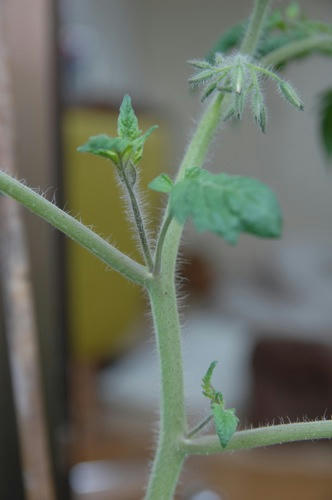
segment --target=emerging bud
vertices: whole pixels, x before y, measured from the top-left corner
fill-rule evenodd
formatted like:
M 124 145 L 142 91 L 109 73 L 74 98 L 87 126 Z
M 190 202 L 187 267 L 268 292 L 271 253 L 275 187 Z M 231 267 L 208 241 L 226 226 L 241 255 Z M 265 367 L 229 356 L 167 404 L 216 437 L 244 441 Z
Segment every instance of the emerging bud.
M 216 65 L 220 65 L 224 63 L 224 56 L 220 53 L 215 53 L 215 63 Z
M 214 90 L 216 89 L 217 85 L 218 84 L 214 81 L 205 88 L 203 93 L 201 99 L 202 102 L 211 95 Z
M 195 68 L 200 69 L 211 69 L 211 64 L 208 62 L 204 60 L 199 60 L 193 59 L 195 60 L 190 60 L 187 62 L 195 67 Z
M 263 97 L 261 92 L 258 87 L 252 94 L 252 108 L 255 120 L 259 126 L 262 132 L 265 133 L 266 129 L 266 110 L 264 104 Z
M 232 105 L 227 111 L 225 115 L 223 117 L 223 121 L 225 121 L 225 122 L 235 117 L 235 109 Z
M 266 131 L 266 110 L 264 105 L 262 105 L 259 114 L 255 115 L 255 119 L 259 126 L 262 132 L 265 133 Z
M 237 94 L 241 94 L 243 88 L 244 78 L 244 72 L 243 68 L 241 64 L 238 64 L 235 70 L 234 79 L 234 83 L 235 91 Z
M 205 81 L 209 79 L 214 76 L 215 72 L 210 69 L 205 70 L 201 71 L 200 72 L 190 78 L 189 81 L 192 84 L 197 84 Z
M 298 109 L 303 110 L 304 108 L 303 104 L 301 100 L 297 94 L 295 90 L 288 82 L 284 81 L 283 81 L 279 83 L 279 88 L 281 92 L 287 101 L 291 104 Z
M 245 93 L 243 92 L 241 93 L 235 93 L 235 97 L 234 101 L 235 105 L 235 112 L 236 114 L 238 119 L 241 119 L 243 114 L 245 103 Z

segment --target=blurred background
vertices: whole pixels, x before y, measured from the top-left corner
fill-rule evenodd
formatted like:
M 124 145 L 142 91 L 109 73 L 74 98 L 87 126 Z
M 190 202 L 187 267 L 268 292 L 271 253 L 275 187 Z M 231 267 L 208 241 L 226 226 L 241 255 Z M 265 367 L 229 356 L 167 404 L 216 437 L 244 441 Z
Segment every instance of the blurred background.
M 297 113 L 268 86 L 266 99 L 269 112 L 268 134 L 261 134 L 248 114 L 241 123 L 222 126 L 207 160 L 208 169 L 258 177 L 276 191 L 284 213 L 284 237 L 279 241 L 265 241 L 242 235 L 235 249 L 211 234 L 197 234 L 190 225 L 186 228 L 179 272 L 184 344 L 185 381 L 188 413 L 192 424 L 208 414 L 208 405 L 200 392 L 200 380 L 212 359 L 220 360 L 214 376 L 215 385 L 223 391 L 228 406 L 237 408 L 242 427 L 331 416 L 332 400 L 332 181 L 320 136 L 319 94 L 332 84 L 332 60 L 319 54 L 289 64 L 282 73 L 300 91 L 306 111 Z M 189 59 L 205 57 L 225 29 L 250 15 L 250 1 L 148 0 L 30 0 L 29 5 L 13 0 L 4 3 L 6 34 L 11 65 L 16 134 L 16 168 L 18 175 L 58 204 L 113 241 L 122 250 L 139 259 L 113 174 L 107 163 L 75 151 L 91 134 L 115 133 L 118 108 L 125 92 L 130 94 L 143 131 L 154 124 L 160 125 L 146 145 L 140 181 L 152 232 L 166 200 L 146 189 L 148 182 L 160 172 L 174 173 L 202 109 L 198 95 L 188 90 Z M 158 366 L 146 300 L 142 292 L 30 214 L 24 212 L 39 333 L 46 404 L 58 498 L 81 500 L 122 499 L 141 499 L 155 440 L 158 405 Z M 176 498 L 205 500 L 332 499 L 332 446 L 327 442 L 300 444 L 215 457 L 189 458 Z M 0 330 L 0 391 L 1 423 L 0 434 L 1 498 L 24 499 L 4 325 Z M 309 17 L 332 23 L 331 0 L 301 0 L 300 5 Z M 289 2 L 275 1 L 275 7 L 283 9 Z

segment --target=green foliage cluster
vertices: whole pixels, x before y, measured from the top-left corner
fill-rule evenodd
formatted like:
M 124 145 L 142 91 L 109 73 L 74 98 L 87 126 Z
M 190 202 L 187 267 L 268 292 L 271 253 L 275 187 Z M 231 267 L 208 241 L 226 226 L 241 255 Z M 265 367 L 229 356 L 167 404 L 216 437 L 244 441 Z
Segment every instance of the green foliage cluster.
M 332 26 L 307 19 L 295 1 L 283 10 L 277 9 L 271 12 L 266 21 L 259 44 L 254 54 L 229 53 L 241 44 L 248 21 L 235 25 L 222 36 L 205 60 L 196 60 L 189 61 L 198 71 L 188 80 L 193 87 L 203 85 L 202 101 L 217 91 L 228 98 L 228 108 L 222 119 L 241 118 L 249 96 L 253 115 L 262 132 L 266 131 L 266 112 L 261 84 L 266 79 L 271 79 L 285 99 L 296 108 L 302 110 L 303 104 L 292 85 L 281 77 L 273 70 L 259 61 L 271 52 L 297 40 L 302 40 L 314 34 L 332 34 Z M 275 238 L 280 236 L 282 229 L 282 218 L 279 204 L 273 191 L 255 178 L 229 175 L 225 173 L 213 174 L 202 168 L 192 165 L 186 169 L 182 178 L 175 183 L 165 172 L 149 182 L 149 188 L 168 195 L 168 218 L 174 218 L 182 225 L 191 218 L 197 230 L 213 232 L 231 244 L 237 243 L 240 233 L 246 233 L 265 238 Z M 132 107 L 130 97 L 126 94 L 121 105 L 118 121 L 118 134 L 115 138 L 104 134 L 92 137 L 82 146 L 77 149 L 81 152 L 86 152 L 112 160 L 124 181 L 129 178 L 136 179 L 136 166 L 142 156 L 144 144 L 155 127 L 151 127 L 144 135 L 139 128 L 137 117 Z M 222 448 L 226 448 L 240 421 L 233 410 L 226 408 L 222 393 L 214 389 L 211 380 L 217 362 L 213 361 L 202 380 L 202 392 L 209 400 L 216 431 Z M 331 128 L 332 104 L 331 91 L 327 91 L 322 98 L 322 137 L 326 151 L 332 156 Z M 332 53 L 332 49 L 325 45 L 315 49 L 325 53 Z M 278 65 L 280 70 L 290 60 L 282 60 Z M 303 57 L 309 54 L 308 50 L 299 53 L 296 57 Z
M 215 390 L 211 381 L 216 362 L 212 362 L 202 380 L 202 392 L 210 401 L 211 415 L 188 433 L 184 400 L 183 377 L 179 321 L 176 296 L 175 279 L 176 260 L 184 223 L 190 218 L 198 231 L 209 231 L 221 237 L 230 244 L 236 244 L 241 233 L 267 238 L 279 237 L 282 230 L 282 218 L 278 201 L 270 188 L 253 178 L 222 173 L 213 174 L 201 167 L 216 129 L 222 119 L 241 118 L 249 97 L 254 118 L 262 131 L 266 131 L 266 111 L 261 83 L 265 79 L 271 79 L 285 99 L 297 109 L 303 109 L 303 105 L 294 88 L 268 65 L 273 63 L 280 72 L 289 61 L 318 51 L 325 55 L 332 55 L 332 26 L 306 18 L 296 1 L 284 9 L 275 9 L 267 16 L 269 0 L 255 0 L 252 16 L 247 20 L 234 26 L 223 35 L 205 60 L 190 61 L 198 71 L 190 80 L 191 85 L 203 85 L 203 99 L 211 99 L 205 110 L 181 164 L 175 182 L 165 173 L 150 181 L 149 188 L 168 195 L 168 201 L 155 248 L 151 244 L 146 231 L 136 188 L 138 165 L 142 157 L 145 143 L 155 127 L 141 132 L 129 95 L 125 95 L 120 108 L 116 137 L 103 134 L 91 137 L 77 150 L 110 160 L 113 164 L 132 211 L 144 258 L 145 266 L 133 260 L 94 232 L 35 192 L 0 170 L 0 191 L 15 199 L 59 229 L 128 279 L 144 288 L 149 296 L 160 359 L 162 390 L 160 439 L 145 499 L 152 500 L 172 498 L 183 461 L 189 453 L 213 453 L 222 449 L 236 449 L 318 437 L 331 437 L 332 422 L 314 422 L 258 429 L 237 433 L 231 441 L 239 422 L 234 409 L 226 408 L 223 394 Z M 329 88 L 321 97 L 321 129 L 322 141 L 328 157 L 332 159 L 332 92 Z M 217 436 L 204 438 L 190 439 L 213 418 Z
M 193 219 L 197 231 L 210 231 L 222 237 L 231 244 L 235 244 L 240 233 L 247 233 L 261 237 L 270 238 L 275 238 L 280 236 L 282 228 L 282 219 L 279 205 L 274 194 L 266 185 L 255 179 L 247 177 L 227 175 L 223 173 L 219 174 L 213 174 L 202 168 L 192 167 L 186 171 L 184 179 L 174 184 L 167 175 L 163 174 L 150 183 L 149 187 L 158 191 L 170 193 L 170 212 L 183 225 L 188 218 Z
M 258 60 L 263 58 L 275 50 L 282 48 L 293 42 L 307 40 L 314 36 L 332 35 L 332 24 L 308 18 L 296 0 L 283 8 L 273 9 L 267 18 L 261 39 L 254 56 Z M 208 53 L 205 60 L 211 65 L 218 63 L 219 54 L 227 54 L 234 50 L 239 48 L 248 24 L 248 19 L 236 24 L 223 33 Z M 332 88 L 326 88 L 320 96 L 320 113 L 318 117 L 322 146 L 329 161 L 332 157 L 332 130 L 331 126 L 332 120 Z M 291 62 L 297 59 L 302 59 L 316 53 L 328 56 L 332 56 L 332 44 L 328 40 L 327 43 L 318 44 L 316 47 L 304 50 L 294 56 L 289 56 L 277 65 L 277 69 L 282 69 Z M 252 97 L 252 106 L 256 120 L 263 132 L 266 128 L 266 116 L 261 95 L 257 90 Z M 287 100 L 288 88 L 284 94 L 282 86 L 281 89 Z M 208 92 L 208 86 L 204 92 Z M 232 118 L 235 113 L 231 113 Z
M 217 53 L 213 64 L 206 61 L 193 60 L 188 62 L 199 70 L 194 76 L 189 79 L 190 84 L 195 86 L 200 85 L 204 86 L 202 97 L 203 101 L 215 91 L 231 94 L 232 98 L 223 121 L 235 117 L 241 120 L 247 99 L 251 95 L 251 107 L 254 117 L 262 132 L 266 132 L 266 112 L 264 102 L 263 92 L 261 88 L 261 80 L 267 78 L 276 83 L 278 90 L 289 103 L 299 110 L 303 110 L 303 103 L 290 83 L 284 80 L 273 71 L 261 65 L 253 58 L 247 55 L 237 54 L 233 56 L 224 57 L 222 54 Z
M 253 178 L 237 176 L 231 176 L 223 173 L 215 175 L 202 168 L 192 167 L 185 172 L 184 179 L 174 184 L 167 174 L 161 174 L 149 184 L 150 188 L 170 195 L 170 213 L 183 225 L 188 218 L 192 218 L 198 231 L 210 231 L 222 237 L 231 244 L 235 244 L 240 233 L 247 233 L 261 237 L 275 238 L 280 236 L 282 227 L 282 219 L 279 205 L 273 192 L 261 182 Z M 120 179 L 124 172 L 129 177 L 128 167 L 133 165 L 142 154 L 143 144 L 154 128 L 153 126 L 142 136 L 129 96 L 125 96 L 121 105 L 118 122 L 118 137 L 113 138 L 103 134 L 98 136 L 90 137 L 86 144 L 77 149 L 81 152 L 86 152 L 109 159 L 120 169 Z M 135 173 L 129 173 L 136 179 Z
M 78 147 L 78 152 L 86 152 L 112 160 L 117 167 L 124 165 L 129 162 L 136 166 L 141 159 L 143 154 L 144 145 L 146 141 L 151 134 L 157 127 L 156 125 L 151 127 L 143 134 L 138 125 L 138 121 L 135 113 L 132 107 L 130 96 L 125 95 L 121 105 L 118 120 L 118 137 L 111 137 L 105 134 L 90 137 L 84 145 Z
M 235 413 L 235 409 L 226 409 L 222 393 L 216 391 L 211 383 L 213 372 L 217 364 L 217 361 L 213 361 L 210 365 L 202 380 L 202 391 L 204 396 L 210 399 L 210 403 L 214 422 L 216 430 L 221 446 L 225 448 L 236 430 L 239 422 L 239 420 Z
M 262 35 L 261 40 L 256 50 L 255 57 L 260 59 L 275 50 L 285 46 L 292 42 L 299 40 L 303 40 L 313 35 L 327 34 L 332 35 L 332 24 L 326 23 L 308 18 L 301 8 L 299 3 L 295 1 L 282 8 L 273 9 L 267 18 Z M 232 50 L 239 48 L 248 24 L 248 19 L 236 24 L 223 33 L 206 56 L 206 60 L 211 63 L 215 62 L 216 53 L 227 53 Z M 297 58 L 302 58 L 311 55 L 313 51 L 311 48 L 302 52 L 293 57 L 289 58 L 281 63 L 282 66 Z M 314 51 L 321 52 L 328 55 L 332 54 L 332 48 L 329 46 L 315 48 Z

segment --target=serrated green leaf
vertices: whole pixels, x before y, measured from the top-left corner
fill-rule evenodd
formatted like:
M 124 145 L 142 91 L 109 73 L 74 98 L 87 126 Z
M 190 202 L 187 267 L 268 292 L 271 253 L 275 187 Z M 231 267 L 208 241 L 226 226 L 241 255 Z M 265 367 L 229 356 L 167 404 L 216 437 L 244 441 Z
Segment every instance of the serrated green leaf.
M 121 104 L 119 113 L 117 127 L 118 125 L 118 137 L 134 140 L 141 134 L 141 132 L 138 126 L 138 121 L 135 113 L 131 103 L 131 99 L 129 95 L 125 95 Z
M 235 409 L 225 409 L 221 406 L 213 402 L 211 406 L 216 430 L 221 445 L 224 449 L 229 442 L 231 438 L 235 432 L 238 425 L 239 420 L 235 413 Z
M 142 157 L 145 142 L 150 135 L 157 126 L 151 126 L 142 136 L 138 124 L 137 118 L 131 104 L 131 98 L 125 94 L 121 105 L 118 120 L 118 132 L 119 136 L 114 138 L 104 134 L 90 137 L 86 143 L 76 148 L 80 152 L 86 152 L 112 160 L 116 166 L 122 168 L 130 162 L 131 166 L 128 170 L 132 184 L 136 182 L 136 171 L 133 170 Z
M 145 143 L 148 138 L 157 127 L 159 126 L 155 125 L 151 127 L 145 132 L 145 133 L 133 141 L 132 140 L 133 156 L 133 163 L 136 164 L 141 160 L 143 154 L 144 146 Z
M 224 409 L 224 401 L 222 393 L 216 392 L 211 383 L 211 380 L 217 361 L 213 361 L 210 365 L 206 373 L 202 379 L 202 387 L 203 395 L 210 399 L 212 412 L 217 433 L 221 444 L 223 448 L 226 447 L 237 427 L 239 421 L 234 409 Z
M 157 127 L 159 126 L 155 125 L 151 127 L 145 132 L 145 133 L 133 141 L 133 147 L 137 149 L 143 147 L 145 142 L 155 129 L 159 128 Z
M 321 141 L 328 160 L 332 160 L 332 88 L 326 90 L 321 94 L 320 99 L 320 131 Z
M 167 193 L 171 192 L 172 188 L 173 188 L 174 184 L 171 178 L 166 174 L 162 173 L 154 179 L 148 184 L 148 187 L 153 190 L 158 192 Z
M 192 218 L 198 231 L 211 231 L 222 237 L 231 244 L 235 244 L 241 231 L 262 237 L 273 238 L 280 236 L 282 223 L 279 205 L 273 192 L 261 182 L 252 178 L 222 174 L 212 174 L 201 168 L 192 168 L 187 171 L 185 178 L 174 185 L 170 197 L 170 208 L 173 215 L 180 223 L 184 223 L 187 218 Z
M 116 163 L 119 161 L 119 157 L 121 156 L 131 148 L 131 141 L 127 139 L 117 137 L 113 138 L 105 134 L 101 134 L 96 136 L 91 136 L 86 143 L 78 147 L 76 151 L 89 153 L 109 159 L 110 159 Z

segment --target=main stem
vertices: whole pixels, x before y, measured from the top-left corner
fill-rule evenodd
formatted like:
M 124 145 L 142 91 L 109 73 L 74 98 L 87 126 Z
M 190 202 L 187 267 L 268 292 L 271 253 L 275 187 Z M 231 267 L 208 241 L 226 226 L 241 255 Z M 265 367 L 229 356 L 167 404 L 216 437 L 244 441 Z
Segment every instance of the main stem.
M 241 45 L 240 52 L 244 54 L 254 55 L 259 41 L 264 23 L 268 8 L 269 0 L 256 0 L 254 8 L 249 23 L 249 25 L 244 38 Z
M 177 174 L 176 181 L 180 180 L 184 177 L 186 169 L 193 166 L 202 166 L 212 139 L 219 124 L 222 113 L 223 94 L 218 93 L 217 97 L 211 101 L 210 105 L 206 109 L 193 136 L 186 153 L 180 166 Z M 175 273 L 176 262 L 183 226 L 177 222 L 174 218 L 170 221 L 168 217 L 169 213 L 169 209 L 167 206 L 163 223 L 161 228 L 159 240 L 162 238 L 163 242 L 162 248 L 158 245 L 160 264 L 160 268 L 166 269 L 173 277 Z
M 163 244 L 157 246 L 157 266 L 154 278 L 148 287 L 155 329 L 161 369 L 161 413 L 159 441 L 146 495 L 146 500 L 168 500 L 172 498 L 181 469 L 185 454 L 180 445 L 182 439 L 186 432 L 186 423 L 184 403 L 183 376 L 183 368 L 181 346 L 181 333 L 177 305 L 175 283 L 176 260 L 183 227 L 174 220 L 170 220 L 167 208 L 159 239 Z M 194 165 L 202 165 L 209 145 L 220 120 L 222 96 L 220 93 L 212 102 L 203 115 L 178 172 L 178 179 L 182 178 L 187 167 Z
M 186 419 L 185 414 L 183 376 L 180 328 L 174 279 L 174 274 L 166 272 L 156 276 L 149 286 L 149 294 L 156 335 L 157 348 L 160 356 L 161 374 L 161 413 L 159 443 L 146 495 L 146 500 L 169 500 L 173 495 L 185 455 L 180 445 L 182 437 L 186 434 Z
M 175 286 L 175 277 L 177 256 L 183 228 L 176 220 L 169 218 L 169 207 L 167 207 L 160 233 L 161 245 L 157 245 L 157 266 L 154 278 L 148 287 L 155 329 L 161 368 L 161 416 L 159 441 L 146 495 L 146 500 L 170 500 L 173 496 L 178 478 L 186 454 L 180 442 L 186 433 L 186 422 L 184 404 L 183 377 L 183 369 L 181 349 L 181 336 L 177 306 Z M 218 93 L 206 109 L 199 123 L 178 171 L 176 181 L 180 180 L 184 177 L 186 169 L 193 166 L 202 166 L 212 139 L 219 124 L 221 117 L 227 106 L 227 99 L 223 100 L 223 94 Z M 256 0 L 253 14 L 246 37 L 250 42 L 244 42 L 243 48 L 246 53 L 253 53 L 262 29 L 268 0 Z M 225 108 L 222 103 L 226 102 Z

